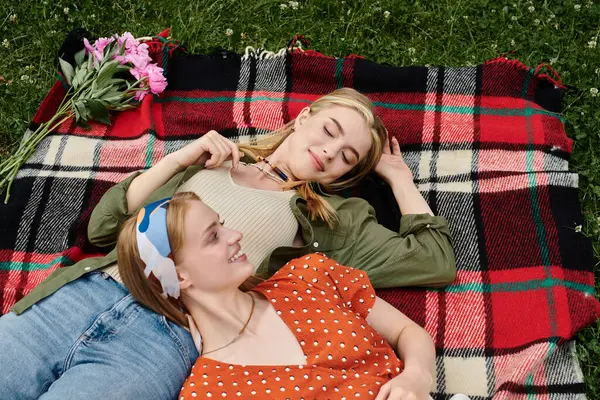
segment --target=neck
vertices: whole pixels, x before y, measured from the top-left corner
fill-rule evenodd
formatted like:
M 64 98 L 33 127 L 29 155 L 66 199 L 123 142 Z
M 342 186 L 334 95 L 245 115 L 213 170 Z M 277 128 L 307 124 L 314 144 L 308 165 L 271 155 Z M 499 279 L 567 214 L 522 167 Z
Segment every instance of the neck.
M 252 299 L 250 294 L 237 289 L 233 291 L 220 293 L 201 293 L 184 298 L 184 303 L 202 337 L 203 345 L 203 352 L 208 352 L 222 346 L 226 345 L 237 337 L 240 331 L 248 320 L 252 309 Z
M 288 153 L 289 153 L 287 145 L 287 141 L 284 141 L 268 158 L 270 164 L 277 166 L 281 170 L 287 175 L 290 181 L 296 180 L 296 178 L 292 175 L 288 166 L 287 160 L 289 160 Z

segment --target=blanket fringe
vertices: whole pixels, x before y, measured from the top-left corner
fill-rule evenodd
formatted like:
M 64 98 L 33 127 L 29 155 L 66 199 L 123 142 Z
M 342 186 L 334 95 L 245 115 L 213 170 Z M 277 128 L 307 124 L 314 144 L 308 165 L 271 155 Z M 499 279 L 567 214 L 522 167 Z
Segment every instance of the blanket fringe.
M 283 57 L 287 54 L 288 48 L 283 48 L 276 52 L 269 51 L 263 48 L 255 48 L 251 46 L 247 46 L 244 55 L 241 59 L 255 58 L 263 60 L 278 57 Z

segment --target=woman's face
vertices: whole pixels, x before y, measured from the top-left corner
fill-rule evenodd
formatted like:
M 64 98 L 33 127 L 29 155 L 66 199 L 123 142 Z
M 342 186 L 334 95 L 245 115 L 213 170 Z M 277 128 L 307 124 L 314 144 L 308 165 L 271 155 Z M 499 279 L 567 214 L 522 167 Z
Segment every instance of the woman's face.
M 180 279 L 180 283 L 182 291 L 197 289 L 204 292 L 216 292 L 231 289 L 235 289 L 249 277 L 254 272 L 254 266 L 248 261 L 239 244 L 243 236 L 240 232 L 229 229 L 224 226 L 217 213 L 201 201 L 189 201 L 185 216 L 184 229 L 184 245 L 175 255 L 175 262 Z
M 348 172 L 361 160 L 367 155 L 371 147 L 372 139 L 366 122 L 359 112 L 349 108 L 340 106 L 332 106 L 311 115 L 308 108 L 304 109 L 295 120 L 294 131 L 286 141 L 289 155 L 287 165 L 294 177 L 298 180 L 310 180 L 325 183 L 331 183 L 338 179 Z

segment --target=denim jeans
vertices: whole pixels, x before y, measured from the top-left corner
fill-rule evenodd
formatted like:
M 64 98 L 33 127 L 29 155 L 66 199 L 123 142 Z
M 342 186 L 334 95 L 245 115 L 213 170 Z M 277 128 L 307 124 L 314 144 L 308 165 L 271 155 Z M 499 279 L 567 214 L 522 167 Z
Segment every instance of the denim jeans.
M 18 316 L 11 312 L 0 318 L 0 399 L 139 399 L 175 399 L 198 354 L 190 334 L 184 329 L 135 302 L 125 287 L 103 272 L 93 272 L 67 285 Z

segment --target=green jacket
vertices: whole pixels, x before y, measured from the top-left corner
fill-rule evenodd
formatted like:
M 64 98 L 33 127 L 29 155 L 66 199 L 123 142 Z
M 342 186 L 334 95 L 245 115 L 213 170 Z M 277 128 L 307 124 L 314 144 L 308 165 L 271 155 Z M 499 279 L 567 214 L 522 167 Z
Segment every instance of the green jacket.
M 367 272 L 375 288 L 386 288 L 404 286 L 424 286 L 437 287 L 449 284 L 455 279 L 456 267 L 449 229 L 445 218 L 423 214 L 403 215 L 399 232 L 391 231 L 377 223 L 374 210 L 364 199 L 334 196 L 326 197 L 336 212 L 340 221 L 332 231 L 323 221 L 309 221 L 305 200 L 294 194 L 290 201 L 290 206 L 300 225 L 303 238 L 306 245 L 302 247 L 281 247 L 274 250 L 260 265 L 257 272 L 270 276 L 291 259 L 313 252 L 322 252 L 338 262 Z M 132 180 L 141 173 L 137 172 L 107 191 L 92 213 L 88 228 L 88 236 L 91 243 L 101 247 L 114 246 L 122 223 L 129 217 L 126 194 Z M 106 257 L 85 259 L 70 267 L 56 270 L 29 294 L 10 309 L 19 315 L 38 301 L 50 295 L 63 286 L 89 272 L 100 269 L 115 263 L 118 257 L 114 248 Z M 173 195 L 182 184 L 201 170 L 201 166 L 192 166 L 174 176 L 147 199 L 145 204 Z

